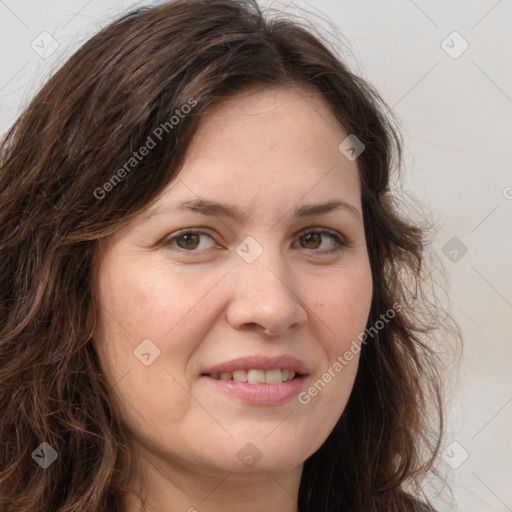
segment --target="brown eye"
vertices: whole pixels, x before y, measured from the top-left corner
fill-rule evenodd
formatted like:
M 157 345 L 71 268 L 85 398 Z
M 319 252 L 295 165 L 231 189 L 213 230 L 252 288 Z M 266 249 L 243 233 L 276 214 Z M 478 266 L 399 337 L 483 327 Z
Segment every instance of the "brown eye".
M 200 251 L 213 247 L 204 246 L 204 242 L 202 245 L 202 236 L 212 240 L 212 237 L 206 233 L 198 231 L 187 231 L 169 238 L 163 244 L 172 248 L 176 248 L 181 251 L 193 253 L 194 252 L 202 252 Z
M 309 233 L 303 236 L 302 235 L 301 240 L 305 241 L 305 243 L 309 245 L 309 246 L 305 248 L 311 249 L 316 249 L 321 242 L 321 240 L 322 236 L 318 233 Z
M 298 238 L 306 245 L 303 245 L 304 248 L 314 250 L 318 249 L 322 243 L 322 238 L 327 237 L 334 241 L 334 247 L 332 248 L 321 251 L 316 252 L 325 252 L 327 253 L 339 250 L 347 246 L 347 243 L 338 235 L 329 231 L 323 230 L 315 230 L 313 231 L 309 231 L 304 234 Z
M 175 239 L 177 243 L 178 247 L 182 248 L 183 249 L 196 249 L 199 244 L 199 238 L 198 234 L 187 233 L 178 237 Z M 183 241 L 183 244 L 180 244 L 180 240 Z

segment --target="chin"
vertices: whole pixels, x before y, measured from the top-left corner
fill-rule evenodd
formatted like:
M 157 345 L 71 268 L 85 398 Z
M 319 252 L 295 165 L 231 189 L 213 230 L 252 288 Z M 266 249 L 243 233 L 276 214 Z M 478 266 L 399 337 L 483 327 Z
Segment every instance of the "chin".
M 231 447 L 227 447 L 210 454 L 206 459 L 203 452 L 202 463 L 213 468 L 214 472 L 223 471 L 247 475 L 265 472 L 286 472 L 295 469 L 303 464 L 306 459 L 312 454 L 304 451 L 304 444 L 285 444 L 281 441 L 270 442 L 267 438 L 266 442 L 258 442 L 230 440 Z M 201 464 L 199 457 L 197 461 Z

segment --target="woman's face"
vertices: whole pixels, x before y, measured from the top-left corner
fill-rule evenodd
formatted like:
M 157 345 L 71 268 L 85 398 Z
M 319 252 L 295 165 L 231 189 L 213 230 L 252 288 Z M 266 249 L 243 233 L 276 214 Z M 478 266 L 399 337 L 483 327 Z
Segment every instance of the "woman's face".
M 207 475 L 221 470 L 244 473 L 295 469 L 322 445 L 343 412 L 351 392 L 358 365 L 358 336 L 366 327 L 372 295 L 372 283 L 363 225 L 357 162 L 347 159 L 338 147 L 347 137 L 320 95 L 307 88 L 278 88 L 240 93 L 210 109 L 192 143 L 183 169 L 149 210 L 103 241 L 95 275 L 98 323 L 94 338 L 104 375 L 116 395 L 121 413 L 136 449 L 162 466 L 186 468 Z M 294 369 L 298 378 L 288 381 Z M 351 360 L 344 356 L 350 350 Z

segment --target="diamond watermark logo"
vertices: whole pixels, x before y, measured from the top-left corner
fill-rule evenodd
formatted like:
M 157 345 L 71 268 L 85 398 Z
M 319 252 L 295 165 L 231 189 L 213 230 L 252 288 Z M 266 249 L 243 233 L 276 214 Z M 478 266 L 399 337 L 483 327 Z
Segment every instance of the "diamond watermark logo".
M 58 457 L 58 454 L 51 445 L 46 442 L 43 442 L 33 451 L 31 455 L 34 461 L 36 462 L 44 469 L 48 468 Z
M 441 43 L 441 48 L 453 59 L 457 59 L 468 49 L 469 45 L 467 41 L 463 38 L 461 34 L 456 31 L 452 31 Z
M 56 50 L 60 44 L 47 32 L 43 30 L 31 43 L 31 47 L 42 59 L 46 59 L 50 57 Z
M 467 246 L 457 237 L 453 237 L 444 244 L 441 250 L 448 259 L 454 263 L 456 263 L 462 259 L 468 251 Z
M 255 466 L 257 462 L 262 458 L 262 452 L 252 443 L 248 442 L 237 452 L 237 456 L 239 459 L 246 467 L 251 468 Z
M 448 445 L 442 453 L 442 458 L 452 469 L 456 469 L 460 467 L 467 459 L 469 455 L 462 445 L 455 441 L 454 441 Z
M 134 354 L 140 362 L 146 366 L 151 365 L 160 355 L 160 350 L 156 344 L 149 339 L 145 339 L 134 349 Z
M 342 141 L 342 142 L 338 147 L 339 151 L 350 161 L 354 161 L 362 154 L 365 149 L 365 145 L 354 135 L 352 134 Z
M 247 263 L 251 263 L 255 261 L 263 252 L 263 248 L 253 237 L 249 236 L 244 239 L 243 242 L 238 245 L 236 249 L 237 254 Z

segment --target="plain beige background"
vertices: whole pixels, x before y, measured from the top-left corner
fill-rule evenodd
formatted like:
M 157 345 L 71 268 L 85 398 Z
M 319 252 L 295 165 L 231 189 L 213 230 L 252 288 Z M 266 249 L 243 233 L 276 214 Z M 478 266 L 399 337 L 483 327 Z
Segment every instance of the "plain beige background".
M 512 512 L 512 379 L 510 369 L 512 358 L 512 66 L 512 2 L 504 0 L 429 2 L 422 0 L 371 1 L 321 0 L 307 2 L 296 0 L 294 4 L 311 12 L 308 16 L 326 32 L 331 30 L 325 19 L 335 24 L 351 48 L 346 60 L 354 72 L 372 82 L 399 118 L 406 145 L 406 187 L 431 210 L 441 229 L 431 249 L 439 253 L 450 277 L 452 307 L 464 333 L 464 354 L 460 371 L 459 385 L 450 414 L 449 434 L 440 468 L 453 490 L 452 502 L 438 500 L 439 511 L 488 512 Z M 35 92 L 67 56 L 108 21 L 129 7 L 152 3 L 115 0 L 0 0 L 0 129 L 3 133 Z M 273 7 L 285 8 L 289 2 L 272 2 Z M 292 14 L 301 14 L 290 6 Z

